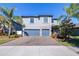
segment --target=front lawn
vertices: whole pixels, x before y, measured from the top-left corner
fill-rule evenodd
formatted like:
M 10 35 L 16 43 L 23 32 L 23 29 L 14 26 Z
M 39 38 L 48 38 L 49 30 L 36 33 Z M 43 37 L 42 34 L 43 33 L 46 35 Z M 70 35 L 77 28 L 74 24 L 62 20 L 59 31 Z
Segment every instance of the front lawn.
M 65 42 L 59 41 L 59 44 L 61 44 L 65 46 L 73 46 L 73 45 L 67 42 Z
M 79 44 L 79 36 L 72 36 L 71 40 L 65 42 L 59 41 L 60 44 L 67 46 L 77 46 L 78 48 Z M 61 38 L 60 40 L 62 40 Z
M 0 36 L 0 44 L 1 44 L 11 41 L 17 39 L 13 37 L 11 38 L 7 37 L 9 36 Z
M 79 39 L 79 36 L 72 36 L 72 38 Z

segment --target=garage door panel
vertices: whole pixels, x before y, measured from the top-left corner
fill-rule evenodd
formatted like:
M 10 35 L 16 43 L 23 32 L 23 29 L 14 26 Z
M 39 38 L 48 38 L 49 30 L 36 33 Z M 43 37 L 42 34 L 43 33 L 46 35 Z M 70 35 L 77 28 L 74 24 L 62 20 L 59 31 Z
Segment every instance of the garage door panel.
M 43 29 L 42 32 L 42 36 L 49 36 L 49 32 L 50 34 L 49 29 Z
M 25 35 L 30 36 L 40 36 L 40 30 L 38 29 L 25 29 L 24 32 Z

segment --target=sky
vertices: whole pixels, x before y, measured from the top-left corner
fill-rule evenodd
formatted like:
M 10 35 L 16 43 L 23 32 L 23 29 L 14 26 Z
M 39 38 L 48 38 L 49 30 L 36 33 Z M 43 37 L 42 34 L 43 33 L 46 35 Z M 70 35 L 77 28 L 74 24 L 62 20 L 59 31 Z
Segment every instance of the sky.
M 14 12 L 14 15 L 19 16 L 32 16 L 45 15 L 53 15 L 53 18 L 56 18 L 60 16 L 61 15 L 62 15 L 66 14 L 64 10 L 64 7 L 67 6 L 67 7 L 71 4 L 67 3 L 0 3 L 0 7 L 4 7 L 11 8 L 15 7 L 16 8 Z M 77 23 L 79 22 L 75 19 L 71 20 L 75 23 Z

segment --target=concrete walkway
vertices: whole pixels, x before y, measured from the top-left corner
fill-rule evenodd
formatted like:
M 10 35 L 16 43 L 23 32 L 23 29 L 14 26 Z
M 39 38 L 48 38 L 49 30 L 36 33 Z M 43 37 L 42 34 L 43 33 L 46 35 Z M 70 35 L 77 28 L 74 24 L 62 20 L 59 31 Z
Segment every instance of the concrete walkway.
M 78 54 L 73 51 L 69 49 L 65 46 L 0 46 L 0 56 L 79 56 Z
M 15 40 L 1 45 L 2 46 L 48 46 L 52 45 L 53 46 L 58 45 L 56 41 L 50 37 L 30 37 L 24 36 L 26 37 L 22 37 Z

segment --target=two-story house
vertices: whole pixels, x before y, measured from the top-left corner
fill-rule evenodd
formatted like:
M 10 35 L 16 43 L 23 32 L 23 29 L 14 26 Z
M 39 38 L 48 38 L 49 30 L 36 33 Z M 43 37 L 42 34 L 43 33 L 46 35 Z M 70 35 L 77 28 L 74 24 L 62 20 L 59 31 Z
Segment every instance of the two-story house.
M 52 16 L 50 15 L 41 15 L 37 16 L 22 16 L 23 22 L 23 23 L 25 26 L 23 29 L 23 36 L 51 36 L 51 32 L 52 20 Z

